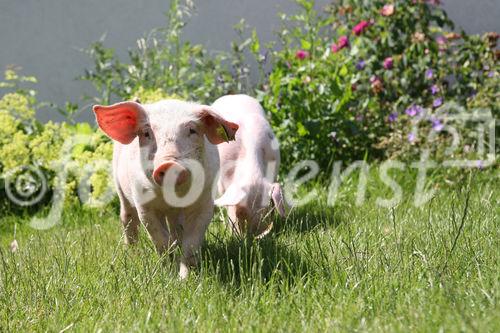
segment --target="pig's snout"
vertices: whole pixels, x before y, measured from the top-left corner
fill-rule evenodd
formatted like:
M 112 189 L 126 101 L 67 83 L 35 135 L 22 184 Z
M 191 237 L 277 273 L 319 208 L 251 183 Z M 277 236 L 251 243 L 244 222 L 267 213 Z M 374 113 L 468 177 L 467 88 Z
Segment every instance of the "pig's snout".
M 175 184 L 178 185 L 185 183 L 189 177 L 189 171 L 181 165 L 175 162 L 165 162 L 154 169 L 153 174 L 153 178 L 156 184 L 162 186 L 165 176 L 167 172 L 171 172 L 176 179 Z

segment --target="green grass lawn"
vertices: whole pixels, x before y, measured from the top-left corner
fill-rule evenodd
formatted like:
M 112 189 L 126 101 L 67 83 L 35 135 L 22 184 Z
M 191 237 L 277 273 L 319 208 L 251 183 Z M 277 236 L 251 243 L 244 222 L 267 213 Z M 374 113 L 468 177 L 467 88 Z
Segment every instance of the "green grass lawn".
M 67 209 L 60 224 L 46 232 L 28 228 L 29 217 L 9 215 L 0 218 L 0 332 L 59 331 L 99 332 L 122 331 L 267 331 L 385 331 L 449 332 L 456 331 L 499 332 L 500 328 L 500 239 L 498 174 L 495 170 L 480 172 L 472 179 L 465 174 L 454 184 L 437 179 L 428 186 L 439 188 L 434 198 L 420 209 L 413 206 L 414 181 L 406 181 L 404 187 L 405 200 L 393 209 L 381 208 L 374 203 L 378 195 L 390 197 L 390 190 L 376 181 L 369 181 L 366 203 L 358 207 L 354 203 L 355 181 L 346 183 L 334 208 L 325 205 L 326 190 L 320 191 L 318 200 L 293 212 L 286 221 L 277 222 L 272 233 L 259 242 L 243 242 L 230 235 L 221 222 L 220 213 L 216 215 L 207 235 L 201 266 L 184 282 L 177 280 L 177 268 L 166 258 L 159 258 L 143 231 L 139 246 L 128 248 L 123 244 L 117 214 L 113 208 L 102 210 Z M 8 248 L 14 237 L 14 225 L 19 248 L 14 254 Z

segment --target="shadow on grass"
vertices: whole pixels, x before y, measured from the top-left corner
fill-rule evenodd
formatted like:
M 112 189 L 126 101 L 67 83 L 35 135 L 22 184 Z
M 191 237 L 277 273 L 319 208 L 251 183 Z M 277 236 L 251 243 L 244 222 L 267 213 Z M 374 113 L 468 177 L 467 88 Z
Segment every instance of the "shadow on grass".
M 296 284 L 298 280 L 304 278 L 310 270 L 305 260 L 303 259 L 301 254 L 290 246 L 280 244 L 274 236 L 271 235 L 259 241 L 247 239 L 239 239 L 233 236 L 225 239 L 213 239 L 207 243 L 202 252 L 203 260 L 202 258 L 203 266 L 202 270 L 206 270 L 208 274 L 216 276 L 221 282 L 240 286 L 244 284 L 253 283 L 259 281 L 265 284 L 272 280 L 277 280 L 291 284 Z
M 276 219 L 273 228 L 272 233 L 278 234 L 290 232 L 295 233 L 304 233 L 313 231 L 319 228 L 322 229 L 334 228 L 342 223 L 340 216 L 339 217 L 335 208 L 322 204 L 309 204 L 301 207 L 293 208 L 286 219 Z

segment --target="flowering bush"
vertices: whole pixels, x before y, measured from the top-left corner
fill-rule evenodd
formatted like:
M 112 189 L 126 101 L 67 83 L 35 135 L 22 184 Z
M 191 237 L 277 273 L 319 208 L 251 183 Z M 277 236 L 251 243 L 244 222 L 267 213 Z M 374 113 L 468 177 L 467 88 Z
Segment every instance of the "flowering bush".
M 235 27 L 240 39 L 232 44 L 232 53 L 212 57 L 200 46 L 181 41 L 180 36 L 191 7 L 181 5 L 181 0 L 173 0 L 168 16 L 168 25 L 151 33 L 148 38 L 138 40 L 138 48 L 129 52 L 129 63 L 122 63 L 100 40 L 87 51 L 94 60 L 94 68 L 86 71 L 82 78 L 92 82 L 100 94 L 93 102 L 106 104 L 119 100 L 137 98 L 146 103 L 172 97 L 194 100 L 208 104 L 222 95 L 241 92 L 257 95 L 267 112 L 281 144 L 284 172 L 298 160 L 313 159 L 326 171 L 334 159 L 346 161 L 383 158 L 413 159 L 425 149 L 436 159 L 444 159 L 453 140 L 447 127 L 450 120 L 460 111 L 474 116 L 485 110 L 495 118 L 499 117 L 499 53 L 496 46 L 499 34 L 489 33 L 482 37 L 453 32 L 453 25 L 439 5 L 439 1 L 391 1 L 339 0 L 320 12 L 316 11 L 313 0 L 295 0 L 301 10 L 295 15 L 281 15 L 282 27 L 278 34 L 278 41 L 264 49 L 254 31 L 250 37 L 244 38 L 245 25 L 243 21 Z M 35 110 L 39 107 L 34 90 L 22 86 L 36 82 L 35 78 L 18 76 L 15 71 L 8 70 L 0 87 L 6 89 L 0 100 L 0 204 L 4 203 L 10 186 L 15 186 L 27 201 L 42 191 L 47 198 L 58 188 L 63 189 L 69 202 L 83 201 L 95 204 L 112 192 L 109 165 L 112 153 L 112 144 L 104 135 L 87 124 L 52 123 L 42 124 L 35 120 Z M 464 143 L 452 155 L 477 158 L 474 148 L 474 123 L 460 124 Z M 260 81 L 250 81 L 248 53 L 254 55 L 259 67 Z M 48 189 L 44 189 L 35 179 L 37 169 L 47 178 Z M 78 107 L 69 103 L 63 113 L 69 114 Z M 86 139 L 78 142 L 73 141 L 82 136 Z
M 109 163 L 112 153 L 112 143 L 101 133 L 97 132 L 87 124 L 70 125 L 66 123 L 56 123 L 50 122 L 42 124 L 35 120 L 35 109 L 41 105 L 37 102 L 35 89 L 22 89 L 19 84 L 27 82 L 36 83 L 35 79 L 31 77 L 21 77 L 11 70 L 7 70 L 5 76 L 5 82 L 1 82 L 0 87 L 10 90 L 0 98 L 0 162 L 0 204 L 15 202 L 19 206 L 27 202 L 38 204 L 47 201 L 57 185 L 66 193 L 66 202 L 78 202 L 77 189 L 88 189 L 86 200 L 91 201 L 101 197 L 110 190 L 111 182 L 109 170 Z M 71 143 L 74 138 L 80 136 L 86 136 L 82 142 Z M 97 171 L 89 175 L 85 172 L 90 167 Z M 68 152 L 64 150 L 66 144 Z M 8 200 L 4 200 L 9 194 Z
M 444 107 L 451 103 L 458 109 L 472 107 L 479 104 L 475 100 L 482 99 L 482 105 L 498 116 L 498 52 L 496 48 L 497 34 L 491 33 L 482 37 L 452 32 L 453 25 L 437 1 L 383 1 L 339 0 L 319 13 L 314 10 L 314 1 L 296 0 L 302 9 L 297 15 L 281 15 L 284 23 L 279 36 L 279 47 L 271 50 L 271 74 L 261 85 L 260 97 L 271 117 L 284 151 L 285 160 L 313 158 L 326 167 L 332 158 L 347 160 L 363 158 L 392 157 L 412 158 L 424 147 L 432 147 L 433 153 L 443 150 L 450 139 L 443 131 L 448 115 L 456 111 Z M 432 140 L 432 144 L 426 140 L 430 131 L 443 132 Z M 425 115 L 425 120 L 418 123 L 419 132 L 413 124 Z

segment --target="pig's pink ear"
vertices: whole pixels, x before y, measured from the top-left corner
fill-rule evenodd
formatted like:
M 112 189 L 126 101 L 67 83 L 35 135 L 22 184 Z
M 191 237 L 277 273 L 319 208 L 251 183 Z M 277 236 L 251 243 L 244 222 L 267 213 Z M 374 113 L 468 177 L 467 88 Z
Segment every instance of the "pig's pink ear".
M 230 141 L 235 140 L 236 131 L 238 130 L 239 126 L 235 123 L 226 120 L 218 114 L 217 114 L 215 110 L 210 107 L 206 106 L 202 106 L 202 108 L 197 112 L 204 126 L 205 132 L 206 137 L 211 143 L 216 145 L 221 143 Z
M 122 102 L 108 106 L 97 105 L 93 107 L 97 122 L 99 126 L 110 138 L 124 144 L 130 144 L 138 134 L 139 124 L 145 113 L 141 105 L 135 102 Z
M 274 183 L 272 186 L 271 198 L 279 214 L 284 218 L 286 215 L 286 205 L 281 185 L 278 183 Z

